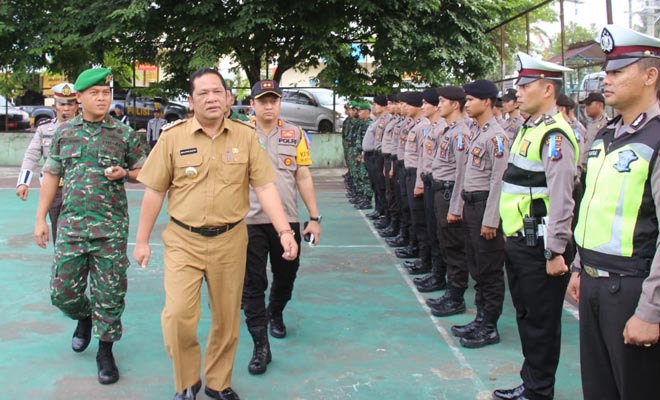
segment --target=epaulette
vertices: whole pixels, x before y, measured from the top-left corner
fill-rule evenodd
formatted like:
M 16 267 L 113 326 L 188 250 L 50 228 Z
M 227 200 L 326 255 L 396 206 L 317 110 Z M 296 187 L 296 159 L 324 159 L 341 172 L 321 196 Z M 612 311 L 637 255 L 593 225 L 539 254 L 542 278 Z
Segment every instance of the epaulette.
M 49 123 L 53 123 L 57 121 L 56 117 L 51 119 L 47 119 L 41 120 L 37 126 L 41 126 Z
M 167 124 L 166 124 L 162 127 L 162 131 L 165 131 L 173 127 L 185 122 L 188 119 L 178 119 L 180 120 L 173 121 Z
M 543 120 L 543 121 L 545 124 L 546 125 L 551 125 L 557 122 L 555 120 L 552 116 L 548 115 L 544 115 Z
M 245 121 L 239 120 L 232 120 L 232 121 L 243 125 L 249 127 L 253 129 L 256 129 L 254 125 Z

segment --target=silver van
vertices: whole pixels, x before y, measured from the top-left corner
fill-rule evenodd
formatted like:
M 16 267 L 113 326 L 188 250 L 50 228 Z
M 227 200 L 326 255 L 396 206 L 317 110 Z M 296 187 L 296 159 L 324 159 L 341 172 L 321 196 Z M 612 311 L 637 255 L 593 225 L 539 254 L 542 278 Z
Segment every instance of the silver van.
M 324 133 L 329 132 L 339 132 L 346 116 L 343 114 L 346 98 L 335 95 L 333 91 L 329 89 L 319 88 L 309 88 L 305 89 L 291 88 L 284 88 L 283 92 L 280 115 L 281 119 L 300 126 L 307 131 Z

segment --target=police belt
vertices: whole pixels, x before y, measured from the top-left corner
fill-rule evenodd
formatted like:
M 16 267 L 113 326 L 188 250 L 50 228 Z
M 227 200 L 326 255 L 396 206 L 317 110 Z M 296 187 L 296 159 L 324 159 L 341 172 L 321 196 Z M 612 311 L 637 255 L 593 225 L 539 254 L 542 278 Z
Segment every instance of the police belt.
M 375 150 L 372 150 L 368 151 L 364 151 L 364 156 L 368 156 L 367 157 L 376 155 L 376 151 Z
M 392 155 L 389 153 L 382 153 L 383 156 L 385 160 L 390 160 L 392 159 Z
M 417 168 L 410 167 L 406 167 L 405 169 L 405 173 L 408 175 L 416 175 L 417 171 Z
M 442 189 L 449 190 L 453 190 L 455 183 L 454 181 L 434 180 L 433 180 L 432 184 L 432 188 L 435 190 L 444 190 Z
M 584 265 L 582 265 L 582 270 L 588 275 L 593 278 L 598 278 L 609 277 L 610 273 L 607 271 L 602 270 L 588 266 Z M 619 275 L 617 274 L 612 274 L 615 275 Z
M 403 168 L 404 166 L 404 160 L 395 159 L 396 161 L 397 168 L 398 167 Z
M 466 202 L 471 204 L 479 202 L 482 202 L 487 200 L 489 195 L 489 191 L 479 191 L 467 192 L 463 191 L 461 194 L 462 199 Z
M 431 173 L 421 173 L 420 176 L 421 179 L 424 183 L 432 186 L 433 184 L 433 179 Z
M 227 232 L 239 224 L 242 220 L 232 223 L 225 225 L 218 226 L 214 227 L 193 227 L 186 224 L 172 217 L 170 218 L 174 223 L 187 230 L 191 232 L 199 234 L 205 237 L 213 237 Z
M 397 154 L 391 154 L 390 157 L 392 161 L 397 161 L 398 159 Z

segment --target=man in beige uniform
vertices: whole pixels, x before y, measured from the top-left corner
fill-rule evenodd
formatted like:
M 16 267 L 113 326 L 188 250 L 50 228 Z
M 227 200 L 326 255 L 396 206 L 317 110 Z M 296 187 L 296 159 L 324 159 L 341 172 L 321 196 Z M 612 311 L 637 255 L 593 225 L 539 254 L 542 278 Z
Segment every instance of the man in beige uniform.
M 248 242 L 245 284 L 243 294 L 243 306 L 246 318 L 246 324 L 254 342 L 253 355 L 248 366 L 248 371 L 252 374 L 263 374 L 272 358 L 269 344 L 267 328 L 270 320 L 270 335 L 276 338 L 284 338 L 286 334 L 286 327 L 283 320 L 283 311 L 292 296 L 296 275 L 300 265 L 299 254 L 291 261 L 281 259 L 282 248 L 278 239 L 278 233 L 259 203 L 254 190 L 250 190 L 250 210 L 246 219 L 248 226 Z M 301 128 L 279 119 L 282 93 L 278 83 L 272 80 L 262 80 L 254 84 L 251 93 L 251 105 L 254 111 L 256 120 L 256 128 L 260 141 L 264 146 L 277 175 L 275 184 L 282 200 L 287 218 L 294 232 L 297 243 L 307 234 L 315 236 L 312 245 L 317 244 L 321 233 L 321 216 L 318 211 L 312 177 L 309 167 L 312 162 L 308 141 L 306 135 Z M 310 216 L 310 221 L 304 231 L 300 229 L 298 210 L 298 192 L 307 208 Z M 268 307 L 265 302 L 265 293 L 268 287 L 267 265 L 270 257 L 272 276 Z
M 519 106 L 517 99 L 517 93 L 516 89 L 508 89 L 506 93 L 502 97 L 502 101 L 503 111 L 506 115 L 506 119 L 503 127 L 509 141 L 509 145 L 511 145 L 524 120 L 520 113 Z
M 579 103 L 585 105 L 585 112 L 588 118 L 586 129 L 583 140 L 584 145 L 582 149 L 580 160 L 579 171 L 582 175 L 581 183 L 584 183 L 584 174 L 586 174 L 587 153 L 592 145 L 597 133 L 607 124 L 609 120 L 604 110 L 605 100 L 603 95 L 596 92 L 592 92 L 583 100 Z
M 225 118 L 227 97 L 222 76 L 215 69 L 200 69 L 191 75 L 189 100 L 195 111 L 194 118 L 180 121 L 166 127 L 137 179 L 147 186 L 142 205 L 134 255 L 137 262 L 145 268 L 151 254 L 148 241 L 167 192 L 170 221 L 162 236 L 165 247 L 165 305 L 162 315 L 162 326 L 165 345 L 173 363 L 176 392 L 174 399 L 194 399 L 201 386 L 200 372 L 201 354 L 196 332 L 200 314 L 200 292 L 202 281 L 206 278 L 212 319 L 205 357 L 206 394 L 215 399 L 234 400 L 239 398 L 230 386 L 240 323 L 240 304 L 245 271 L 247 244 L 247 229 L 243 219 L 249 211 L 248 185 L 252 186 L 260 203 L 276 229 L 284 251 L 283 258 L 293 261 L 299 250 L 286 217 L 274 182 L 275 176 L 265 151 L 260 148 L 258 136 L 251 126 Z

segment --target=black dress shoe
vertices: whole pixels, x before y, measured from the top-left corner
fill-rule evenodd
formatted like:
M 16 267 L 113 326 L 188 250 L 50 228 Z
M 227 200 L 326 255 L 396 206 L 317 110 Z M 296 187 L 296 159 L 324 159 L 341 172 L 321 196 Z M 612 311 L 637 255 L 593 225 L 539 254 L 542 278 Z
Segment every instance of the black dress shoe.
M 415 284 L 419 292 L 424 293 L 432 292 L 441 290 L 445 290 L 447 287 L 447 283 L 445 279 L 441 279 L 434 275 L 429 275 L 428 279 L 427 279 Z
M 471 333 L 461 338 L 460 343 L 463 347 L 470 348 L 480 348 L 488 345 L 500 343 L 500 337 L 497 329 L 497 325 L 493 323 L 483 322 Z
M 113 355 L 111 351 L 98 351 L 96 358 L 98 373 L 98 381 L 102 384 L 113 384 L 119 380 L 119 372 Z
M 408 245 L 409 241 L 405 238 L 399 235 L 391 239 L 386 240 L 386 242 L 389 246 L 394 247 L 403 247 Z
M 269 327 L 270 335 L 275 338 L 282 338 L 286 337 L 287 333 L 285 323 L 284 325 L 282 314 L 272 314 L 270 317 L 270 325 Z
M 354 209 L 355 208 L 359 210 L 364 210 L 371 209 L 372 207 L 371 202 L 367 202 L 365 201 L 354 205 Z
M 422 275 L 431 272 L 432 268 L 429 266 L 422 265 L 421 263 L 412 267 L 406 268 L 409 274 L 412 275 Z
M 454 336 L 461 338 L 466 336 L 472 333 L 483 321 L 483 313 L 479 310 L 474 320 L 467 324 L 463 325 L 455 325 L 451 327 L 451 331 Z
M 390 221 L 386 218 L 382 219 L 380 219 L 374 222 L 373 225 L 376 229 L 381 230 L 383 230 L 391 227 L 391 221 Z M 396 231 L 398 234 L 398 229 Z
M 403 263 L 404 267 L 408 269 L 408 268 L 412 268 L 419 267 L 421 264 L 421 259 L 417 259 L 413 260 L 405 260 Z
M 443 317 L 460 314 L 465 312 L 466 310 L 465 302 L 463 298 L 444 297 L 437 299 L 438 303 L 433 305 L 429 304 L 429 300 L 434 300 L 429 298 L 427 301 L 431 310 L 432 315 L 439 317 Z M 452 327 L 452 333 L 454 328 Z
M 524 394 L 525 388 L 522 384 L 517 387 L 510 389 L 498 389 L 493 392 L 493 397 L 497 399 L 506 400 L 516 400 L 520 398 L 518 397 Z
M 81 352 L 85 350 L 89 345 L 91 340 L 92 322 L 91 316 L 86 318 L 79 320 L 75 331 L 72 338 L 72 350 L 75 352 Z
M 206 385 L 205 390 L 206 395 L 214 399 L 219 400 L 240 400 L 240 399 L 236 392 L 235 393 L 231 387 L 229 387 L 221 391 L 217 391 L 210 388 Z
M 410 246 L 410 245 L 402 249 L 399 249 L 395 250 L 395 255 L 396 257 L 404 259 L 409 258 L 417 258 L 419 255 L 419 250 L 417 246 Z
M 369 213 L 365 214 L 366 217 L 372 219 L 377 219 L 382 215 L 379 211 L 375 210 Z
M 182 392 L 181 393 L 177 392 L 174 397 L 173 400 L 195 400 L 196 398 L 196 394 L 198 393 L 201 388 L 202 383 L 201 380 L 200 380 L 192 386 L 186 389 Z
M 379 231 L 379 235 L 383 238 L 393 238 L 397 236 L 398 234 L 398 229 L 394 230 L 395 229 L 385 229 L 381 231 Z

